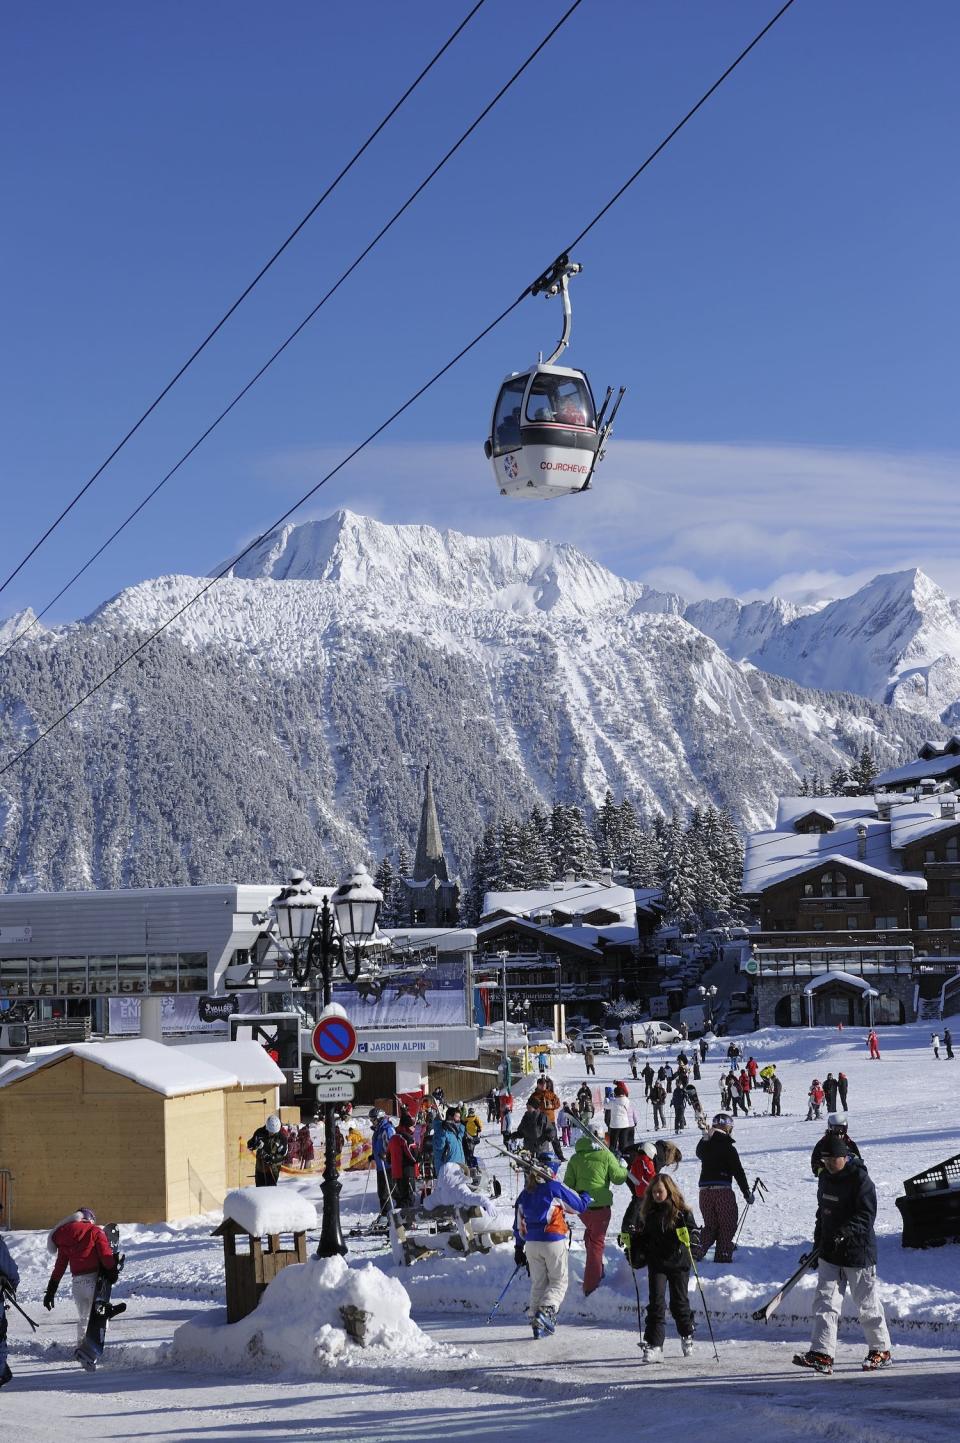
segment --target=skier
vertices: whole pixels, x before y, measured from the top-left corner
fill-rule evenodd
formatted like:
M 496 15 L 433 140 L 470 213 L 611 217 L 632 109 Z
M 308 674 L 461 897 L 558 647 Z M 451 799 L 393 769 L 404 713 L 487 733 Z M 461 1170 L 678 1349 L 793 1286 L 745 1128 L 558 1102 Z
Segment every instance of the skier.
M 628 1059 L 632 1075 L 634 1081 L 637 1081 L 639 1077 L 638 1068 L 639 1059 L 635 1050 L 632 1050 Z
M 840 1107 L 846 1112 L 847 1106 L 848 1079 L 845 1073 L 841 1071 L 838 1074 L 838 1087 Z
M 378 1200 L 381 1215 L 385 1214 L 390 1200 L 390 1186 L 388 1149 L 390 1141 L 394 1134 L 393 1124 L 382 1109 L 372 1108 L 367 1116 L 373 1125 L 372 1140 L 372 1156 L 375 1163 Z M 436 1130 L 439 1119 L 439 1115 L 433 1124 L 433 1136 L 436 1137 Z
M 757 1086 L 757 1079 L 759 1071 L 759 1065 L 753 1056 L 750 1056 L 746 1064 L 746 1069 L 749 1075 L 752 1087 Z
M 468 1107 L 463 1126 L 463 1132 L 462 1141 L 466 1165 L 474 1182 L 479 1184 L 480 1176 L 480 1169 L 476 1157 L 476 1149 L 482 1134 L 482 1124 L 474 1108 Z
M 645 1066 L 641 1071 L 641 1076 L 644 1082 L 644 1094 L 645 1100 L 650 1100 L 651 1088 L 656 1075 L 648 1059 Z
M 405 1109 L 400 1112 L 397 1128 L 388 1141 L 387 1150 L 391 1176 L 394 1206 L 398 1208 L 412 1206 L 414 1202 L 415 1185 L 419 1172 L 414 1135 L 413 1119 Z
M 946 1051 L 946 1060 L 953 1060 L 954 1056 L 952 1041 L 952 1035 L 948 1027 L 944 1031 L 944 1043 Z
M 464 1144 L 464 1129 L 459 1108 L 455 1106 L 447 1107 L 445 1116 L 439 1127 L 435 1127 L 432 1139 L 435 1171 L 437 1176 L 444 1165 L 452 1163 L 462 1169 L 467 1166 Z
M 505 1088 L 500 1091 L 498 1100 L 501 1135 L 505 1146 L 512 1128 L 514 1101 L 512 1093 Z
M 676 1085 L 671 1097 L 671 1103 L 675 1116 L 675 1124 L 674 1131 L 679 1132 L 685 1130 L 685 1115 L 688 1098 L 684 1086 L 678 1078 Z
M 890 1339 L 877 1289 L 875 1220 L 877 1208 L 876 1190 L 861 1160 L 850 1157 L 843 1139 L 834 1133 L 827 1144 L 824 1169 L 819 1178 L 814 1247 L 819 1250 L 818 1279 L 810 1350 L 793 1358 L 794 1364 L 823 1373 L 832 1373 L 843 1294 L 848 1290 L 857 1307 L 869 1350 L 862 1364 L 864 1371 L 875 1371 L 891 1365 Z
M 262 1126 L 257 1129 L 247 1143 L 247 1150 L 255 1153 L 255 1183 L 256 1187 L 277 1185 L 281 1164 L 285 1161 L 287 1150 L 287 1143 L 282 1131 L 280 1119 L 274 1114 L 270 1114 Z
M 847 1118 L 845 1113 L 830 1112 L 827 1119 L 827 1130 L 814 1146 L 811 1155 L 811 1169 L 814 1176 L 819 1176 L 824 1166 L 824 1158 L 829 1140 L 834 1136 L 839 1136 L 844 1143 L 850 1155 L 861 1158 L 860 1150 L 847 1131 Z
M 570 1230 L 564 1211 L 582 1214 L 591 1202 L 590 1195 L 577 1195 L 555 1178 L 556 1160 L 547 1152 L 539 1156 L 537 1168 L 528 1171 L 524 1186 L 517 1198 L 514 1217 L 515 1259 L 517 1267 L 526 1265 L 531 1279 L 530 1313 L 534 1339 L 555 1332 L 558 1311 L 567 1290 L 568 1272 L 568 1241 Z
M 694 1218 L 673 1178 L 667 1175 L 658 1175 L 649 1187 L 640 1208 L 639 1244 L 647 1254 L 648 1302 L 642 1347 L 644 1364 L 662 1363 L 665 1332 L 665 1296 L 669 1288 L 669 1306 L 680 1336 L 683 1355 L 688 1357 L 693 1351 L 694 1322 L 688 1300 L 691 1251 L 678 1235 L 678 1229 L 686 1229 L 692 1244 L 696 1236 Z
M 564 1160 L 556 1129 L 531 1096 L 527 1101 L 526 1110 L 516 1130 L 508 1135 L 513 1140 L 519 1140 L 523 1149 L 534 1156 L 551 1149 L 559 1161 Z
M 752 1080 L 750 1075 L 745 1067 L 739 1074 L 739 1082 L 743 1104 L 744 1116 L 748 1109 L 752 1108 L 752 1102 L 751 1098 L 752 1088 Z
M 593 1049 L 588 1046 L 584 1048 L 584 1061 L 587 1075 L 596 1075 L 595 1060 Z
M 828 1072 L 827 1076 L 822 1085 L 825 1100 L 828 1112 L 832 1112 L 836 1111 L 839 1086 L 838 1080 L 834 1078 L 833 1072 Z
M 808 1110 L 805 1120 L 819 1120 L 821 1116 L 821 1110 L 824 1100 L 824 1091 L 818 1079 L 814 1078 L 808 1091 Z
M 738 1074 L 732 1068 L 728 1076 L 728 1089 L 734 1117 L 739 1108 L 745 1118 L 747 1114 L 747 1104 Z
M 664 1110 L 667 1096 L 664 1084 L 658 1079 L 653 1084 L 650 1091 L 650 1098 L 653 1108 L 653 1118 L 655 1131 L 666 1127 Z
M 933 1050 L 934 1060 L 940 1060 L 940 1039 L 938 1034 L 935 1032 L 931 1034 L 931 1045 Z
M 44 1307 L 49 1311 L 53 1309 L 59 1283 L 68 1267 L 72 1276 L 72 1290 L 77 1312 L 77 1344 L 83 1344 L 90 1316 L 100 1267 L 109 1273 L 116 1273 L 118 1261 L 113 1252 L 106 1234 L 89 1208 L 81 1208 L 50 1231 L 47 1240 L 47 1251 L 56 1258 L 43 1300 Z M 109 1318 L 126 1309 L 125 1303 L 109 1308 Z
M 628 1089 L 625 1082 L 616 1082 L 609 1106 L 609 1121 L 610 1147 L 615 1153 L 622 1154 L 625 1148 L 633 1143 L 637 1121 L 634 1109 L 630 1101 Z
M 612 1198 L 611 1185 L 618 1185 L 627 1181 L 628 1169 L 603 1144 L 601 1123 L 593 1122 L 587 1135 L 579 1137 L 564 1174 L 564 1184 L 575 1192 L 590 1196 L 591 1201 L 583 1214 L 586 1256 L 583 1280 L 583 1292 L 586 1297 L 598 1287 L 604 1275 L 603 1248 L 611 1216 Z
M 782 1081 L 775 1072 L 771 1080 L 771 1115 L 776 1116 L 781 1116 Z
M 20 1278 L 18 1269 L 2 1236 L 0 1236 L 0 1389 L 10 1382 L 13 1376 L 8 1363 L 6 1300 L 8 1296 L 15 1297 Z M 87 1325 L 84 1320 L 84 1332 Z
M 499 1093 L 497 1088 L 493 1087 L 488 1092 L 486 1097 L 487 1113 L 487 1122 L 496 1122 L 499 1118 Z
M 697 1145 L 696 1154 L 702 1163 L 699 1184 L 699 1201 L 703 1224 L 695 1257 L 700 1260 L 715 1242 L 714 1260 L 718 1263 L 733 1262 L 733 1239 L 739 1215 L 732 1182 L 736 1181 L 747 1205 L 753 1204 L 754 1199 L 732 1136 L 734 1118 L 728 1114 L 720 1113 L 714 1116 L 710 1129 Z
M 871 1028 L 868 1033 L 867 1040 L 870 1060 L 881 1060 L 878 1036 L 874 1028 Z

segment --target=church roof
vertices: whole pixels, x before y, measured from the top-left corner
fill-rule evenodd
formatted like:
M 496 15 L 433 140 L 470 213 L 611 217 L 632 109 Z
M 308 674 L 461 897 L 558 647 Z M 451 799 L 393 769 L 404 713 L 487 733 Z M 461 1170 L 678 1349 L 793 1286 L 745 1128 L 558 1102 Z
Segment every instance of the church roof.
M 423 803 L 413 875 L 413 881 L 425 882 L 434 877 L 445 883 L 450 880 L 444 854 L 438 815 L 433 794 L 431 772 L 429 762 L 426 767 Z

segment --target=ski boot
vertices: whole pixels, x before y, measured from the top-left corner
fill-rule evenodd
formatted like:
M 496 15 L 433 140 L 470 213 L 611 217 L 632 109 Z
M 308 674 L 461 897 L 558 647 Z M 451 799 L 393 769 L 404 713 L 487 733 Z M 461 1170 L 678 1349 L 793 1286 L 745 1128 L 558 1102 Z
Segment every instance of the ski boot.
M 540 1308 L 535 1315 L 533 1322 L 535 1327 L 539 1326 L 542 1335 L 550 1336 L 555 1332 L 557 1324 L 557 1309 L 549 1306 Z
M 0 1389 L 13 1380 L 13 1374 L 8 1364 L 5 1364 L 3 1371 L 0 1375 Z
M 690 1335 L 681 1338 L 681 1343 L 682 1353 L 684 1357 L 688 1357 L 692 1355 L 694 1351 L 694 1337 Z
M 646 1364 L 658 1364 L 663 1362 L 663 1352 L 662 1347 L 655 1346 L 645 1343 L 642 1344 L 642 1362 Z
M 893 1362 L 890 1350 L 884 1350 L 870 1349 L 862 1364 L 863 1371 L 876 1371 L 891 1366 Z
M 809 1369 L 822 1374 L 831 1374 L 833 1369 L 833 1359 L 829 1355 L 811 1350 L 805 1353 L 794 1355 L 792 1361 L 795 1365 Z
M 532 1321 L 532 1334 L 535 1341 L 540 1340 L 544 1334 L 539 1322 L 535 1317 Z
M 78 1349 L 74 1354 L 74 1358 L 85 1371 L 95 1372 L 97 1368 L 96 1362 L 86 1356 Z

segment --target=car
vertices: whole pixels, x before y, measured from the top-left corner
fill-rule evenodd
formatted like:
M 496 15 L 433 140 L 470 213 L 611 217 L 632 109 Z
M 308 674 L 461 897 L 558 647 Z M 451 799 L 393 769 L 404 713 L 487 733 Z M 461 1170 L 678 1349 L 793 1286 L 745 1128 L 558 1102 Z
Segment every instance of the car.
M 730 994 L 729 1003 L 729 1011 L 732 1013 L 751 1012 L 753 1009 L 753 1005 L 750 995 L 747 991 L 734 991 Z
M 602 1031 L 591 1030 L 580 1034 L 571 1043 L 572 1051 L 583 1053 L 588 1047 L 595 1053 L 609 1053 L 610 1047 L 607 1037 Z

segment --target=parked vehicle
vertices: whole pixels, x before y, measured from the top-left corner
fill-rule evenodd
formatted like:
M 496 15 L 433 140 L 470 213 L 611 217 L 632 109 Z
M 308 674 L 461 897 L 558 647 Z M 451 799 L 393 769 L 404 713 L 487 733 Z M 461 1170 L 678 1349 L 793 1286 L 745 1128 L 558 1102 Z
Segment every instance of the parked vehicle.
M 753 1008 L 752 998 L 748 991 L 734 991 L 730 994 L 729 1003 L 729 1011 L 732 1013 L 752 1012 Z
M 671 1024 L 657 1020 L 652 1020 L 648 1022 L 635 1024 L 637 1034 L 634 1046 L 647 1046 L 647 1030 L 652 1029 L 654 1039 L 653 1046 L 669 1046 L 682 1040 L 680 1032 Z
M 581 1034 L 572 1040 L 570 1045 L 572 1051 L 582 1053 L 589 1047 L 595 1053 L 610 1053 L 610 1045 L 604 1032 L 599 1030 L 591 1030 Z

